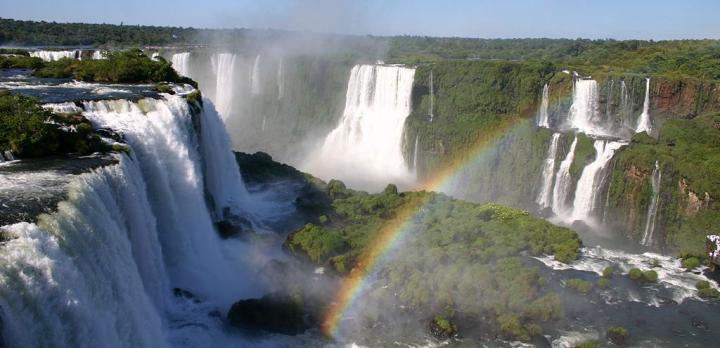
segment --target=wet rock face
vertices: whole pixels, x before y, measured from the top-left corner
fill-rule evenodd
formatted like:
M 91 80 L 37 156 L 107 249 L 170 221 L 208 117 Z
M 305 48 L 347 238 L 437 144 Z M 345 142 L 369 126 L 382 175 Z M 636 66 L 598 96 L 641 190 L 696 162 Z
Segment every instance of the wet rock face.
M 276 333 L 288 335 L 295 335 L 303 333 L 307 328 L 304 312 L 300 305 L 288 297 L 276 297 L 266 296 L 259 299 L 251 299 L 241 300 L 235 303 L 228 312 L 227 318 L 230 325 L 241 329 L 253 331 L 262 331 L 270 333 Z
M 716 110 L 720 108 L 720 87 L 717 83 L 692 79 L 672 80 L 661 78 L 656 78 L 651 91 L 652 109 L 656 115 L 666 118 L 680 118 L 689 119 L 712 110 Z

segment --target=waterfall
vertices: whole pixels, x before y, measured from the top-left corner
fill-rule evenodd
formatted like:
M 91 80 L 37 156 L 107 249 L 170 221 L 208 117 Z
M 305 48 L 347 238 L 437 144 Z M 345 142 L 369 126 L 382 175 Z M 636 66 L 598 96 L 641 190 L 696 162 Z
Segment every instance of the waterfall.
M 213 201 L 214 216 L 217 220 L 227 218 L 226 212 L 236 215 L 247 214 L 250 208 L 248 205 L 249 195 L 244 183 L 234 155 L 231 150 L 232 146 L 230 138 L 219 115 L 215 109 L 210 99 L 204 97 L 203 102 L 202 121 L 199 138 L 201 155 L 203 159 L 206 187 Z
M 251 88 L 251 92 L 253 95 L 257 95 L 261 94 L 260 68 L 261 55 L 257 55 L 255 58 L 254 63 L 252 68 L 250 84 Z
M 56 61 L 64 58 L 75 59 L 80 59 L 80 51 L 78 50 L 53 51 L 38 50 L 36 51 L 30 51 L 29 53 L 31 57 L 36 57 L 41 59 L 45 61 Z
M 277 99 L 280 100 L 283 98 L 284 94 L 285 87 L 284 68 L 284 63 L 283 59 L 280 59 L 277 69 L 277 89 L 278 95 Z
M 176 53 L 172 55 L 171 60 L 172 65 L 175 70 L 182 76 L 190 76 L 189 64 L 190 52 L 183 52 L 181 53 Z
M 402 147 L 405 119 L 410 114 L 412 88 L 415 70 L 410 68 L 394 66 L 358 65 L 351 70 L 347 89 L 345 110 L 337 127 L 328 134 L 319 150 L 312 155 L 307 164 L 311 172 L 325 178 L 339 178 L 366 187 L 381 183 L 385 185 L 389 182 L 397 181 L 407 183 L 412 179 L 403 156 Z
M 638 123 L 635 131 L 636 133 L 645 132 L 649 134 L 651 133 L 652 127 L 649 111 L 650 103 L 650 99 L 649 95 L 650 89 L 650 78 L 646 78 L 646 85 L 645 96 L 643 106 L 643 110 L 638 120 Z
M 556 176 L 553 190 L 552 205 L 552 210 L 555 215 L 560 216 L 564 215 L 567 210 L 567 201 L 572 183 L 570 173 L 570 168 L 574 159 L 575 150 L 577 143 L 577 135 L 573 141 L 569 150 L 565 158 L 561 163 Z
M 548 84 L 545 84 L 542 93 L 542 97 L 539 114 L 538 125 L 539 127 L 550 128 L 549 119 L 548 107 L 549 105 L 549 88 Z
M 602 175 L 605 168 L 617 150 L 626 144 L 622 142 L 600 140 L 595 140 L 594 145 L 596 156 L 595 160 L 586 166 L 583 170 L 576 188 L 573 206 L 573 211 L 571 217 L 571 221 L 575 221 L 579 220 L 587 222 L 592 222 L 592 214 L 596 211 L 598 200 L 598 195 L 601 191 L 603 181 Z
M 414 144 L 413 159 L 413 169 L 417 175 L 418 169 L 417 171 L 418 150 L 419 138 L 419 134 L 417 134 L 415 140 Z
M 588 79 L 577 79 L 574 84 L 573 97 L 573 101 L 568 116 L 568 123 L 569 127 L 575 129 L 580 132 L 593 135 L 610 135 L 606 126 L 602 124 L 598 118 L 599 94 L 597 81 Z
M 213 69 L 216 75 L 216 85 L 214 101 L 217 111 L 225 122 L 229 118 L 232 112 L 233 105 L 234 85 L 234 78 L 237 58 L 235 54 L 227 53 L 220 53 L 222 54 L 217 54 L 212 57 L 212 63 Z
M 547 157 L 544 164 L 542 178 L 543 178 L 541 190 L 536 200 L 540 207 L 545 208 L 550 207 L 552 203 L 552 191 L 555 175 L 555 157 L 556 159 L 558 145 L 561 133 L 554 133 L 552 137 Z
M 201 297 L 213 299 L 227 305 L 238 298 L 237 289 L 249 289 L 243 284 L 249 281 L 241 276 L 228 277 L 229 274 L 237 274 L 238 270 L 231 266 L 223 254 L 205 199 L 205 184 L 198 148 L 202 154 L 210 154 L 214 151 L 230 152 L 226 141 L 204 137 L 199 144 L 194 131 L 192 116 L 187 102 L 182 97 L 166 95 L 164 100 L 144 99 L 136 103 L 123 100 L 85 102 L 83 115 L 89 119 L 95 127 L 108 128 L 123 133 L 146 181 L 151 207 L 157 221 L 157 228 L 167 270 L 174 287 L 186 289 Z M 232 182 L 215 182 L 220 179 L 232 179 L 228 170 L 237 170 L 237 164 L 226 155 L 218 154 L 206 168 L 210 195 L 223 204 L 222 191 L 232 187 Z M 218 122 L 212 122 L 212 112 L 207 112 L 203 114 L 211 121 L 207 124 L 201 123 L 204 134 L 218 136 Z M 215 209 L 223 210 L 221 205 Z
M 104 59 L 105 57 L 104 52 L 100 50 L 96 50 L 93 52 L 92 59 L 97 60 Z
M 434 87 L 433 72 L 431 69 L 430 73 L 429 80 L 430 87 L 429 85 L 430 91 L 430 97 L 429 116 L 429 122 L 432 122 L 434 117 Z
M 662 174 L 660 166 L 658 161 L 656 161 L 651 180 L 652 188 L 652 196 L 647 215 L 643 235 L 641 240 L 641 244 L 648 246 L 652 245 L 655 226 L 657 219 L 657 215 Z
M 608 92 L 607 96 L 606 105 L 605 116 L 607 121 L 610 122 L 612 121 L 612 116 L 611 109 L 613 93 L 614 81 L 613 79 L 610 79 L 608 83 Z
M 163 299 L 167 297 L 170 287 L 162 261 L 163 257 L 157 234 L 156 223 L 143 181 L 136 162 L 123 157 L 118 165 L 109 166 L 81 176 L 70 185 L 68 200 L 59 204 L 55 214 L 41 216 L 37 224 L 21 223 L 2 227 L 16 237 L 7 241 L 0 256 L 0 301 L 3 323 L 3 338 L 8 346 L 19 347 L 59 346 L 80 347 L 161 347 L 167 345 L 161 316 L 166 306 Z

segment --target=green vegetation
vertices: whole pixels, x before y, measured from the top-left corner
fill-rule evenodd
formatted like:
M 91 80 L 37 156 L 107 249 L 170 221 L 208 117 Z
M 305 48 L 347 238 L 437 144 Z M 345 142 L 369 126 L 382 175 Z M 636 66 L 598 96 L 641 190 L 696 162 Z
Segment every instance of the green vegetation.
M 106 147 L 92 129 L 90 122 L 80 115 L 63 115 L 55 114 L 40 107 L 35 99 L 19 95 L 0 95 L 0 149 L 12 151 L 19 158 L 23 158 L 72 153 L 87 154 L 97 151 L 106 151 Z
M 711 286 L 710 282 L 703 280 L 699 280 L 696 284 L 696 288 L 698 291 L 698 296 L 705 299 L 716 299 L 720 298 L 720 292 L 715 288 Z
M 612 278 L 615 272 L 615 268 L 611 266 L 607 266 L 603 271 L 602 277 L 605 278 L 609 279 Z
M 652 270 L 643 271 L 637 268 L 633 268 L 629 270 L 628 275 L 631 279 L 640 281 L 649 282 L 656 282 L 658 278 L 657 271 Z
M 589 293 L 592 289 L 592 283 L 588 281 L 582 279 L 576 278 L 572 278 L 574 279 L 568 279 L 566 282 L 566 286 L 579 292 L 585 294 Z
M 619 345 L 624 345 L 629 337 L 629 333 L 627 329 L 617 326 L 608 328 L 606 335 L 608 339 L 614 344 Z
M 26 55 L 16 55 L 10 56 L 4 55 L 0 55 L 0 69 L 6 69 L 10 68 L 21 69 L 35 69 L 40 68 L 44 66 L 44 62 L 39 58 L 34 57 L 30 57 Z
M 526 341 L 541 330 L 537 322 L 559 319 L 562 313 L 559 296 L 544 289 L 538 270 L 525 264 L 519 253 L 526 251 L 531 255 L 554 254 L 556 259 L 563 262 L 571 262 L 577 259 L 581 242 L 575 232 L 533 217 L 526 212 L 492 204 L 480 205 L 452 199 L 444 195 L 426 192 L 411 192 L 399 193 L 394 185 L 389 185 L 382 193 L 372 194 L 350 190 L 340 181 L 333 180 L 322 188 L 332 200 L 330 211 L 323 214 L 325 223 L 321 225 L 311 224 L 289 236 L 285 245 L 288 250 L 342 273 L 351 272 L 358 258 L 372 242 L 385 233 L 397 233 L 404 246 L 392 252 L 392 257 L 377 270 L 387 287 L 373 289 L 371 296 L 381 309 L 392 304 L 384 301 L 398 301 L 408 308 L 421 313 L 441 308 L 462 310 L 464 315 L 481 317 L 489 311 L 495 315 L 498 330 L 508 336 Z
M 689 271 L 690 271 L 700 266 L 700 260 L 696 257 L 688 257 L 690 258 L 683 259 L 682 262 L 682 267 Z
M 78 80 L 90 82 L 133 83 L 152 83 L 167 82 L 188 83 L 196 87 L 196 83 L 188 78 L 179 76 L 169 63 L 160 57 L 156 60 L 152 60 L 138 49 L 131 49 L 124 51 L 108 53 L 105 59 L 95 60 L 84 60 L 62 59 L 51 62 L 46 62 L 44 66 L 34 71 L 33 75 L 39 77 L 66 78 L 72 77 Z
M 600 348 L 602 347 L 598 341 L 594 340 L 590 340 L 588 341 L 584 341 L 580 343 L 575 347 L 577 348 Z
M 662 195 L 662 199 L 656 224 L 664 230 L 662 234 L 655 233 L 664 237 L 659 243 L 683 254 L 704 255 L 705 241 L 706 236 L 716 231 L 717 223 L 720 219 L 720 206 L 704 201 L 706 196 L 713 197 L 720 197 L 720 131 L 716 126 L 720 120 L 720 114 L 709 114 L 689 120 L 681 119 L 666 120 L 660 127 L 658 140 L 641 135 L 634 136 L 631 145 L 620 150 L 613 159 L 615 168 L 610 186 L 610 208 L 616 211 L 631 211 L 646 212 L 651 190 L 650 176 L 656 160 L 660 163 L 663 174 L 660 191 Z M 635 228 L 640 229 L 643 222 L 638 221 Z
M 452 323 L 451 319 L 444 317 L 446 316 L 438 315 L 433 318 L 430 324 L 430 331 L 433 336 L 439 339 L 446 339 L 452 337 L 457 334 L 458 329 L 456 324 Z

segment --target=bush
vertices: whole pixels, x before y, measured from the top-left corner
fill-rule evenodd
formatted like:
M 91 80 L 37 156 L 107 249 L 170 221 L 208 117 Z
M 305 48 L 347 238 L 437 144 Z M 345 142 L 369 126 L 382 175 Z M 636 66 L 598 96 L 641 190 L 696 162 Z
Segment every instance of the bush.
M 655 282 L 658 280 L 658 276 L 657 272 L 653 270 L 648 270 L 650 271 L 645 271 L 642 276 L 644 281 L 649 282 Z
M 698 258 L 694 257 L 689 257 L 689 258 L 682 260 L 682 267 L 689 271 L 690 271 L 700 266 L 700 261 Z
M 617 326 L 618 327 L 610 327 L 607 331 L 607 337 L 613 344 L 620 345 L 625 345 L 626 341 L 629 336 L 629 332 L 625 328 Z
M 628 273 L 629 277 L 634 280 L 638 280 L 642 278 L 643 277 L 643 273 L 640 269 L 636 268 L 632 268 Z
M 615 271 L 614 267 L 610 266 L 607 266 L 603 271 L 602 277 L 605 278 L 612 278 L 613 275 Z
M 605 289 L 609 287 L 611 283 L 609 279 L 604 277 L 601 277 L 597 282 L 598 287 Z
M 588 341 L 584 341 L 580 343 L 575 347 L 577 348 L 601 348 L 601 346 L 599 342 L 594 340 L 590 340 Z
M 699 290 L 707 289 L 710 288 L 710 282 L 706 280 L 699 280 L 696 284 L 696 288 Z
M 720 291 L 712 287 L 709 281 L 704 280 L 700 280 L 696 283 L 696 287 L 698 291 L 698 296 L 705 299 L 715 299 L 720 298 Z
M 331 230 L 312 224 L 307 224 L 304 228 L 288 237 L 287 244 L 293 251 L 300 249 L 309 256 L 311 260 L 318 263 L 322 263 L 326 262 L 328 258 L 337 254 L 345 250 L 347 246 L 343 238 L 337 231 Z
M 585 294 L 589 293 L 592 288 L 592 283 L 588 281 L 582 279 L 576 278 L 572 279 L 570 279 L 566 281 L 566 285 L 567 287 L 575 290 L 584 294 Z

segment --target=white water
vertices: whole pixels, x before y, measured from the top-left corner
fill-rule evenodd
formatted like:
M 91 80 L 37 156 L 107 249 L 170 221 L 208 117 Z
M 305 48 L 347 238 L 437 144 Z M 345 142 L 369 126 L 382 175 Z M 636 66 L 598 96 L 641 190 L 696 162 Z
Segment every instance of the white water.
M 552 210 L 555 215 L 562 216 L 567 212 L 567 201 L 572 183 L 570 173 L 570 168 L 574 158 L 575 149 L 577 144 L 577 137 L 575 137 L 565 158 L 561 163 L 556 176 L 553 190 L 552 205 Z
M 413 176 L 407 166 L 402 153 L 402 142 L 405 120 L 410 113 L 411 93 L 415 69 L 395 66 L 357 65 L 352 69 L 347 89 L 345 110 L 338 126 L 327 135 L 319 151 L 315 152 L 306 164 L 307 169 L 324 179 L 337 178 L 351 183 L 357 187 L 369 189 L 378 189 L 390 182 L 398 184 L 410 184 Z
M 571 269 L 596 273 L 598 276 L 602 276 L 604 269 L 610 265 L 616 269 L 615 277 L 625 276 L 631 268 L 638 268 L 643 270 L 654 269 L 658 275 L 658 282 L 654 284 L 648 284 L 641 289 L 648 292 L 640 294 L 630 293 L 625 294 L 627 300 L 646 303 L 650 305 L 657 306 L 659 302 L 656 291 L 659 287 L 669 291 L 674 301 L 680 303 L 689 298 L 698 298 L 695 284 L 700 280 L 709 280 L 704 275 L 686 271 L 681 264 L 681 260 L 673 257 L 648 252 L 641 254 L 636 254 L 599 247 L 587 247 L 581 249 L 580 258 L 571 264 L 565 264 L 554 260 L 552 256 L 535 257 L 549 267 L 558 270 L 566 270 Z M 703 271 L 704 267 L 698 270 Z M 655 263 L 659 267 L 654 267 Z
M 650 204 L 648 208 L 643 235 L 640 243 L 648 247 L 652 244 L 654 231 L 657 218 L 658 205 L 659 201 L 660 186 L 662 178 L 662 172 L 658 161 L 656 161 L 651 180 L 652 188 L 652 196 Z
M 80 56 L 80 50 L 53 51 L 39 50 L 37 51 L 30 51 L 29 53 L 31 57 L 36 57 L 40 58 L 45 61 L 56 61 L 63 58 L 78 59 Z
M 212 64 L 216 77 L 215 95 L 214 100 L 215 106 L 222 119 L 225 121 L 229 118 L 232 112 L 234 89 L 234 80 L 237 56 L 235 54 L 227 53 L 222 53 L 212 56 Z
M 430 97 L 429 116 L 429 122 L 432 122 L 434 117 L 434 87 L 433 72 L 431 69 L 430 73 L 429 80 L 430 87 L 429 85 L 430 91 Z
M 413 170 L 415 171 L 416 177 L 418 172 L 417 166 L 418 162 L 418 150 L 419 138 L 419 134 L 417 134 L 415 140 L 414 144 L 413 159 Z
M 172 65 L 175 70 L 182 76 L 189 76 L 190 72 L 189 65 L 190 52 L 183 52 L 181 53 L 176 53 L 172 55 L 171 60 Z
M 643 106 L 643 110 L 638 120 L 638 123 L 635 131 L 636 133 L 645 132 L 650 134 L 652 130 L 652 126 L 649 111 L 650 97 L 649 99 L 650 83 L 650 78 L 646 78 L 646 85 L 645 96 Z
M 549 119 L 549 115 L 548 111 L 549 103 L 549 87 L 546 83 L 543 88 L 542 97 L 539 114 L 538 123 L 538 127 L 550 128 Z
M 203 154 L 209 154 L 214 151 L 230 152 L 230 148 L 220 149 L 224 141 L 203 137 L 204 141 L 199 143 L 195 137 L 189 106 L 182 97 L 167 95 L 166 100 L 144 99 L 136 103 L 121 100 L 86 102 L 84 115 L 97 127 L 110 128 L 123 133 L 139 165 L 147 184 L 150 203 L 157 220 L 159 238 L 163 248 L 164 261 L 174 287 L 186 289 L 203 298 L 209 298 L 226 305 L 253 291 L 248 284 L 249 279 L 243 279 L 242 271 L 231 265 L 223 254 L 205 199 L 204 183 L 198 147 Z M 221 203 L 232 204 L 222 196 L 222 190 L 232 186 L 232 182 L 218 183 L 233 168 L 221 167 L 227 165 L 238 169 L 234 161 L 220 161 L 227 156 L 216 155 L 213 165 L 206 167 L 210 192 Z M 203 133 L 217 135 L 216 123 L 203 124 Z
M 251 90 L 252 95 L 257 95 L 261 94 L 261 81 L 260 70 L 261 56 L 257 55 L 255 58 L 254 63 L 252 67 L 250 82 Z
M 578 131 L 591 135 L 611 135 L 609 129 L 610 127 L 601 120 L 599 116 L 599 93 L 597 81 L 588 79 L 577 79 L 574 84 L 573 95 L 573 102 L 570 108 L 567 120 L 567 126 Z
M 285 83 L 284 70 L 285 72 L 284 62 L 281 58 L 278 63 L 277 70 L 277 84 L 278 100 L 280 100 L 284 97 Z
M 103 51 L 99 50 L 96 50 L 93 52 L 92 59 L 97 60 L 104 59 L 105 57 L 105 55 Z
M 554 133 L 551 139 L 550 148 L 549 146 L 548 154 L 543 167 L 542 182 L 541 190 L 536 200 L 536 201 L 541 207 L 546 208 L 551 206 L 552 202 L 553 185 L 555 177 L 555 165 L 558 145 L 561 133 Z
M 584 168 L 576 188 L 573 206 L 573 211 L 569 221 L 584 221 L 588 223 L 592 223 L 593 212 L 595 212 L 598 204 L 598 196 L 603 182 L 602 177 L 604 170 L 616 151 L 626 144 L 625 143 L 612 141 L 600 140 L 595 140 L 594 145 L 596 153 L 596 157 L 594 161 L 589 164 Z

